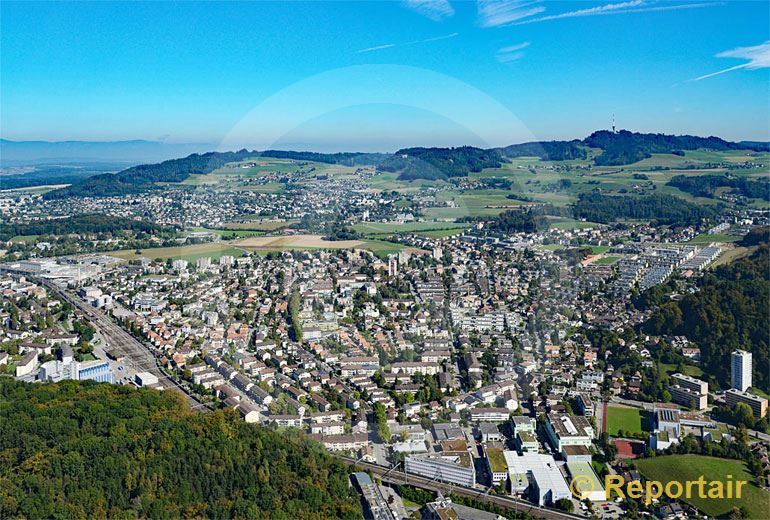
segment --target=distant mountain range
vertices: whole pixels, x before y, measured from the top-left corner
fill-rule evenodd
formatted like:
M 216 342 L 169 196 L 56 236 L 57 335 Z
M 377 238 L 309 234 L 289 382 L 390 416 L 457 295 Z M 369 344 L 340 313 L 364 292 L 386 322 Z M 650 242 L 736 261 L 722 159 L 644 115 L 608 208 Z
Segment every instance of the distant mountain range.
M 174 144 L 157 141 L 137 140 L 101 142 L 95 141 L 61 141 L 57 142 L 41 141 L 15 141 L 0 138 L 0 165 L 4 167 L 24 165 L 49 164 L 53 162 L 66 163 L 103 162 L 136 164 L 140 163 L 161 161 L 211 149 L 216 146 L 208 143 L 190 144 Z
M 506 160 L 526 156 L 535 156 L 545 160 L 556 161 L 592 158 L 594 164 L 602 166 L 617 166 L 635 163 L 657 153 L 671 153 L 682 156 L 686 150 L 705 149 L 718 151 L 741 150 L 760 152 L 770 151 L 770 143 L 758 142 L 730 142 L 717 137 L 680 136 L 636 133 L 624 130 L 617 132 L 602 130 L 593 133 L 583 140 L 530 142 L 499 148 L 484 149 L 467 146 L 452 148 L 406 148 L 391 154 L 347 152 L 341 153 L 327 153 L 284 151 L 280 150 L 194 153 L 184 158 L 166 160 L 159 163 L 134 166 L 114 174 L 97 175 L 76 181 L 69 187 L 49 192 L 45 197 L 54 199 L 76 196 L 111 196 L 150 190 L 155 182 L 181 182 L 191 175 L 209 173 L 227 163 L 257 156 L 313 161 L 334 164 L 357 165 L 366 164 L 375 165 L 379 170 L 397 173 L 401 179 L 446 179 L 501 166 Z M 104 158 L 111 144 L 112 153 L 122 153 L 126 156 L 135 153 L 153 152 L 162 156 L 172 152 L 168 146 L 182 147 L 195 145 L 175 145 L 146 141 L 131 141 L 111 143 L 17 143 L 3 140 L 2 145 L 14 148 L 17 152 L 27 146 L 32 150 L 36 146 L 50 146 L 50 154 L 56 150 L 82 154 L 91 153 L 94 158 Z M 97 153 L 101 144 L 107 147 Z

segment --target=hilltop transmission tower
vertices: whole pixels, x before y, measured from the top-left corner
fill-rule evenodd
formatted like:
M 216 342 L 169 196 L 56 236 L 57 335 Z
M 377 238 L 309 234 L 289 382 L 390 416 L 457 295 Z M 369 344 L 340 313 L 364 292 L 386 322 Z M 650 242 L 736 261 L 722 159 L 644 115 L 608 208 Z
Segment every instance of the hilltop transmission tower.
M 612 117 L 612 133 L 616 133 L 616 131 L 615 116 L 613 112 Z

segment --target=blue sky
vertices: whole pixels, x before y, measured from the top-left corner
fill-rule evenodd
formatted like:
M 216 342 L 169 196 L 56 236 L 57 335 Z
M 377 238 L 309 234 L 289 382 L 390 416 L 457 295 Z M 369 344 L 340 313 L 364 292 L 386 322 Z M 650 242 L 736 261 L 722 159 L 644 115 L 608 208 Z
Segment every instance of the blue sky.
M 499 145 L 534 139 L 580 138 L 597 129 L 609 127 L 613 113 L 619 127 L 640 131 L 717 135 L 730 139 L 770 139 L 770 8 L 768 2 L 627 0 L 591 2 L 542 2 L 532 1 L 470 2 L 415 0 L 400 2 L 264 3 L 0 2 L 0 133 L 5 139 L 88 140 L 152 139 L 232 145 L 298 147 L 322 150 L 389 150 L 408 145 Z

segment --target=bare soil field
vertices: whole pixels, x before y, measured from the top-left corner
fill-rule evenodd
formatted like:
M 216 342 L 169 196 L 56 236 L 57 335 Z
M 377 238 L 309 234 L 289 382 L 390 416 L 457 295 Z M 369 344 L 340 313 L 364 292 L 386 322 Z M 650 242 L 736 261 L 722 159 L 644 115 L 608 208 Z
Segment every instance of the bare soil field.
M 246 248 L 319 248 L 352 248 L 364 245 L 364 241 L 356 240 L 330 241 L 325 240 L 319 235 L 293 235 L 289 236 L 269 236 L 249 237 L 232 243 L 235 245 Z

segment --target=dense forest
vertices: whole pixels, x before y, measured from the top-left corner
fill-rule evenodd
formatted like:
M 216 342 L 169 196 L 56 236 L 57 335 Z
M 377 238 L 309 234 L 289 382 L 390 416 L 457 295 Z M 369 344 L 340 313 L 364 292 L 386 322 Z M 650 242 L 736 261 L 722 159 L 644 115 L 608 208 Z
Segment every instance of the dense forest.
M 488 224 L 488 231 L 494 234 L 498 234 L 509 235 L 513 233 L 523 232 L 532 233 L 544 230 L 548 228 L 548 220 L 542 213 L 531 209 L 525 210 L 521 210 L 516 209 L 502 212 Z
M 0 240 L 7 240 L 15 236 L 32 235 L 57 235 L 87 233 L 103 233 L 121 231 L 129 231 L 149 233 L 164 231 L 163 227 L 149 222 L 136 220 L 125 217 L 119 217 L 100 214 L 81 214 L 65 218 L 45 220 L 33 220 L 21 223 L 0 223 Z
M 288 151 L 276 150 L 265 150 L 265 151 L 252 154 L 255 156 L 304 161 L 308 161 L 332 164 L 337 164 L 349 166 L 370 165 L 377 165 L 391 156 L 387 154 L 377 153 L 351 152 L 325 153 Z
M 667 184 L 695 196 L 706 197 L 711 198 L 715 197 L 717 188 L 724 187 L 733 188 L 733 192 L 749 198 L 760 198 L 770 202 L 770 183 L 765 179 L 755 180 L 742 177 L 736 177 L 721 175 L 700 175 L 696 176 L 676 175 Z
M 191 412 L 177 393 L 96 383 L 71 381 L 55 384 L 29 384 L 3 379 L 0 385 L 0 518 L 276 518 L 293 519 L 360 518 L 362 514 L 357 496 L 349 491 L 347 466 L 298 433 L 281 433 L 244 422 L 234 411 L 223 411 L 207 414 Z
M 380 171 L 397 172 L 402 180 L 426 179 L 431 180 L 446 180 L 451 177 L 463 177 L 472 172 L 478 172 L 485 168 L 499 168 L 504 159 L 527 156 L 538 157 L 544 160 L 584 159 L 587 155 L 586 147 L 580 145 L 580 141 L 553 141 L 551 142 L 531 142 L 494 149 L 483 149 L 466 146 L 454 148 L 409 148 L 400 150 L 377 165 Z
M 770 226 L 760 226 L 752 229 L 739 241 L 739 245 L 748 247 L 770 242 Z
M 575 218 L 584 218 L 591 222 L 607 223 L 622 219 L 654 220 L 661 224 L 676 225 L 690 225 L 698 223 L 701 219 L 715 216 L 718 210 L 712 207 L 694 204 L 675 196 L 655 194 L 639 196 L 612 196 L 596 192 L 580 194 L 575 206 Z
M 193 154 L 185 158 L 168 160 L 155 164 L 148 164 L 135 166 L 114 174 L 106 174 L 90 177 L 75 183 L 68 187 L 54 190 L 45 194 L 44 198 L 50 200 L 71 197 L 98 197 L 117 196 L 148 191 L 155 182 L 182 182 L 193 174 L 207 174 L 223 166 L 228 163 L 245 159 L 255 154 L 244 149 L 236 152 L 211 152 L 203 154 Z
M 558 161 L 578 159 L 585 159 L 587 155 L 586 147 L 578 140 L 571 141 L 546 141 L 532 142 L 513 145 L 498 149 L 501 155 L 508 158 L 527 157 L 538 157 L 543 160 L 548 161 Z
M 754 367 L 753 377 L 754 385 L 766 391 L 770 391 L 770 323 L 766 314 L 770 308 L 770 248 L 766 242 L 750 256 L 739 259 L 708 274 L 698 284 L 698 291 L 684 296 L 682 300 L 669 302 L 662 305 L 643 326 L 644 331 L 653 334 L 683 335 L 701 347 L 701 356 L 704 372 L 715 375 L 718 383 L 724 387 L 730 383 L 730 353 L 738 348 L 752 352 Z
M 631 132 L 624 130 L 617 132 L 602 130 L 593 133 L 582 142 L 586 145 L 604 150 L 595 160 L 596 165 L 622 165 L 634 163 L 650 157 L 654 153 L 670 153 L 701 148 L 720 151 L 744 149 L 755 151 L 770 151 L 770 143 L 738 143 L 726 141 L 717 137 L 700 137 L 687 135 L 679 136 L 660 134 L 646 134 Z
M 479 172 L 485 168 L 496 168 L 501 166 L 500 155 L 495 151 L 466 146 L 454 148 L 408 148 L 397 151 L 394 158 L 378 167 L 384 171 L 400 171 L 399 178 L 408 180 L 417 178 L 434 179 L 443 179 L 466 176 L 472 172 Z M 395 169 L 402 166 L 400 170 Z

